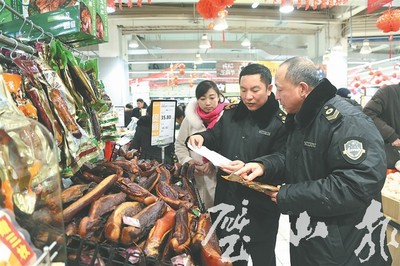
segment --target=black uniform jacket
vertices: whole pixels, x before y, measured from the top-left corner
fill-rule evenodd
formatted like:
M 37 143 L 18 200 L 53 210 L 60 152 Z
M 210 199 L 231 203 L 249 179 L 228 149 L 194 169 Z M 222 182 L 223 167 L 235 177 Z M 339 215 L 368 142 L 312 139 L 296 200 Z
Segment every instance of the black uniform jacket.
M 281 212 L 290 216 L 291 228 L 295 236 L 299 236 L 306 232 L 304 237 L 297 243 L 293 241 L 296 237 L 291 236 L 291 264 L 300 266 L 311 265 L 390 265 L 390 255 L 387 249 L 385 238 L 380 239 L 382 227 L 377 227 L 374 231 L 371 238 L 376 247 L 372 247 L 373 255 L 365 262 L 361 264 L 361 260 L 367 260 L 370 249 L 369 245 L 362 246 L 362 239 L 368 236 L 368 231 L 362 223 L 367 210 L 373 199 L 378 209 L 377 217 L 382 215 L 380 205 L 380 193 L 386 177 L 386 164 L 383 140 L 372 120 L 358 109 L 335 94 L 337 90 L 327 79 L 323 79 L 315 89 L 309 94 L 300 110 L 296 115 L 287 115 L 286 124 L 289 131 L 286 154 L 280 165 L 276 159 L 272 165 L 266 156 L 263 162 L 267 170 L 274 167 L 284 167 L 287 184 L 282 186 L 278 193 L 277 202 Z M 316 228 L 317 223 L 325 223 L 327 231 Z M 364 221 L 367 225 L 370 218 L 375 218 L 374 214 L 369 213 Z M 309 219 L 299 219 L 299 215 L 305 211 Z M 328 235 L 307 238 L 315 232 Z M 381 247 L 389 257 L 387 262 L 382 255 Z M 361 244 L 362 248 L 358 255 L 355 254 Z M 372 222 L 378 222 L 376 218 Z
M 151 146 L 151 117 L 147 115 L 139 118 L 134 136 L 131 142 L 130 149 L 135 149 L 140 151 L 140 159 L 144 159 L 155 160 L 161 163 L 162 159 L 162 149 L 157 146 Z M 173 164 L 174 144 L 172 143 L 165 148 L 164 153 L 164 162 L 167 164 Z
M 279 105 L 272 92 L 266 103 L 262 107 L 255 111 L 249 111 L 245 105 L 241 102 L 237 105 L 226 108 L 222 116 L 218 122 L 213 128 L 197 134 L 203 135 L 205 141 L 204 145 L 210 149 L 218 152 L 229 159 L 234 160 L 239 160 L 246 162 L 263 155 L 273 153 L 282 149 L 286 140 L 286 130 L 284 126 L 285 113 L 279 109 Z M 243 202 L 244 198 L 249 201 L 247 207 L 247 214 L 245 217 L 250 220 L 250 223 L 240 230 L 240 234 L 250 236 L 251 241 L 262 241 L 270 238 L 271 234 L 276 235 L 279 213 L 277 208 L 266 195 L 233 182 L 224 180 L 220 175 L 228 175 L 220 170 L 217 175 L 217 183 L 215 197 L 215 204 L 224 203 L 235 206 L 235 212 L 228 215 L 235 218 L 237 214 L 242 214 Z M 281 178 L 277 176 L 275 182 L 282 182 Z

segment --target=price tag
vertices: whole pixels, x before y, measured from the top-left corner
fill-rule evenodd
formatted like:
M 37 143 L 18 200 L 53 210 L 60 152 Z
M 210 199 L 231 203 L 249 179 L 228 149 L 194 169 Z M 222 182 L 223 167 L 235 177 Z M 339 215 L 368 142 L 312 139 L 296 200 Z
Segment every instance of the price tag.
M 118 120 L 117 127 L 124 127 L 125 125 L 125 110 L 124 106 L 114 106 L 114 109 L 115 111 L 118 115 Z
M 152 103 L 153 104 L 152 111 L 152 125 L 151 146 L 162 146 L 170 144 L 174 142 L 175 136 L 175 120 L 176 100 L 153 100 Z

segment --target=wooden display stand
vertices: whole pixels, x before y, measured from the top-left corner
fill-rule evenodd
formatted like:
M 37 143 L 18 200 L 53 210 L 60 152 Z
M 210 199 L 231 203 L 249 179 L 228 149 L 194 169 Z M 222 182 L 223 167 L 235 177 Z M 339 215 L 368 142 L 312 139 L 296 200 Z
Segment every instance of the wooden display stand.
M 387 233 L 388 246 L 392 259 L 392 266 L 396 266 L 400 265 L 400 225 L 396 224 L 398 225 L 396 227 L 392 226 L 394 225 L 392 221 L 391 223 L 388 224 L 386 233 Z M 392 238 L 392 233 L 395 229 L 396 228 L 397 230 L 397 235 L 396 233 L 393 240 Z M 398 245 L 396 248 L 394 245 L 388 243 L 391 241 L 395 244 L 397 241 Z

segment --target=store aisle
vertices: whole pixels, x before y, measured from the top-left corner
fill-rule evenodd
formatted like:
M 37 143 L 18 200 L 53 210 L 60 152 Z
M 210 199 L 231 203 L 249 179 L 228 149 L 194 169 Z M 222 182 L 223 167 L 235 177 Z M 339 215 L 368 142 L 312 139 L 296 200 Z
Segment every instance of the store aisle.
M 290 230 L 288 215 L 281 215 L 279 223 L 279 226 L 277 239 L 275 251 L 276 255 L 276 266 L 290 266 L 289 244 Z

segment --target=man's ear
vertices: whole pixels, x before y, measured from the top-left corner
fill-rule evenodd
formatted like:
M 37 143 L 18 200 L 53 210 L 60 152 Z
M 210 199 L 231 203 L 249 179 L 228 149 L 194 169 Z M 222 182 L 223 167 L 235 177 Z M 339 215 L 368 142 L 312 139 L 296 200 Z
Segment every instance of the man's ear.
M 270 96 L 273 88 L 273 86 L 274 85 L 271 84 L 267 85 L 267 92 L 268 96 Z
M 311 90 L 307 83 L 303 82 L 299 82 L 301 83 L 299 84 L 301 88 L 301 95 L 303 98 L 307 97 L 307 96 L 311 91 Z

